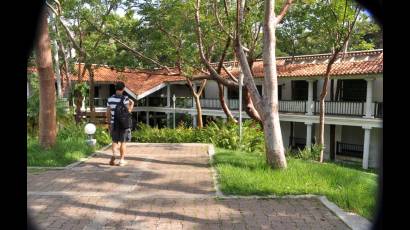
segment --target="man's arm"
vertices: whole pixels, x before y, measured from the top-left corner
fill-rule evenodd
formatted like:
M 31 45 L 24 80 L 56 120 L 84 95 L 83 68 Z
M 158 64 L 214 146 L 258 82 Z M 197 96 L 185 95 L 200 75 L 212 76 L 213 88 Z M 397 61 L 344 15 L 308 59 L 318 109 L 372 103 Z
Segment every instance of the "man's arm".
M 129 103 L 128 105 L 129 113 L 130 111 L 131 113 L 134 106 L 134 101 L 131 99 L 129 99 Z
M 107 123 L 109 128 L 110 128 L 111 122 L 111 110 L 110 106 L 107 106 L 106 115 L 106 123 Z

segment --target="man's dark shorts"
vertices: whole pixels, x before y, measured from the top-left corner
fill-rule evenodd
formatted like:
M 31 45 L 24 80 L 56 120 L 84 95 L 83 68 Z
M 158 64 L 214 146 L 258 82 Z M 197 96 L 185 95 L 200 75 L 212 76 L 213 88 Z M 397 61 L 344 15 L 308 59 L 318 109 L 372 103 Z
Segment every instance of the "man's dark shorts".
M 111 127 L 110 133 L 112 140 L 114 143 L 123 142 L 130 142 L 131 140 L 131 129 L 121 130 L 115 130 L 113 129 L 115 128 Z

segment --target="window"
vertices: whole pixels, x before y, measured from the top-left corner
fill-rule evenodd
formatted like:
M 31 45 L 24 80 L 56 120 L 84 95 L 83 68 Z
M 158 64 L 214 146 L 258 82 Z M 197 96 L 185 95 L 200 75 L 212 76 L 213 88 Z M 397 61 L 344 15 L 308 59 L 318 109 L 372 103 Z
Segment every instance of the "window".
M 258 85 L 256 86 L 258 91 L 260 95 L 263 95 L 262 89 L 262 85 Z
M 228 88 L 228 98 L 231 99 L 239 99 L 239 90 L 236 88 Z
M 308 98 L 308 81 L 298 80 L 296 81 L 292 81 L 292 100 L 307 100 Z
M 95 86 L 94 89 L 94 97 L 97 98 L 99 97 L 99 92 L 100 86 Z
M 115 85 L 114 84 L 110 84 L 109 93 L 110 91 L 110 96 L 114 95 L 115 93 Z
M 282 85 L 279 85 L 278 88 L 278 100 L 282 100 Z
M 361 79 L 357 79 L 353 80 L 341 80 L 341 101 L 366 101 L 366 97 L 367 83 L 365 80 Z

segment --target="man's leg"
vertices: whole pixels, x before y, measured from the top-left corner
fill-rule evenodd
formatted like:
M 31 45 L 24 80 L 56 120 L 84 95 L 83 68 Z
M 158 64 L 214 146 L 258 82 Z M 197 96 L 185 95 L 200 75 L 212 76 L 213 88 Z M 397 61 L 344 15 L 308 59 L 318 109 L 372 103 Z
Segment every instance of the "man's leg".
M 124 160 L 125 156 L 126 148 L 126 142 L 121 142 L 120 145 L 120 152 L 121 160 Z

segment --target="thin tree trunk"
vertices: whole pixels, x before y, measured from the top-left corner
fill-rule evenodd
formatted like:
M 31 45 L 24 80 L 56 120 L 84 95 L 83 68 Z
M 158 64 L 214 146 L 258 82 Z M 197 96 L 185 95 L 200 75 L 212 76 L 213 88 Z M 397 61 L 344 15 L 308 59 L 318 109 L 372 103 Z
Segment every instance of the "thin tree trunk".
M 202 80 L 200 87 L 200 88 L 197 92 L 193 85 L 192 81 L 188 78 L 186 79 L 188 84 L 188 85 L 191 90 L 193 96 L 195 100 L 195 104 L 197 112 L 197 124 L 198 128 L 203 128 L 202 116 L 202 112 L 200 100 L 200 96 L 202 93 L 205 87 L 207 81 L 206 79 Z
M 199 128 L 203 128 L 202 111 L 202 110 L 200 102 L 200 96 L 196 94 L 193 94 L 193 96 L 195 100 L 195 104 L 197 112 L 197 127 Z
M 335 52 L 332 56 L 328 63 L 327 67 L 324 81 L 321 94 L 320 96 L 319 107 L 319 142 L 318 144 L 322 146 L 320 153 L 320 157 L 319 161 L 323 163 L 324 147 L 324 127 L 325 107 L 325 98 L 327 94 L 327 86 L 329 81 L 331 68 L 336 59 L 338 54 L 339 54 L 339 50 L 335 50 Z
M 245 102 L 245 111 L 248 115 L 250 117 L 261 125 L 263 129 L 263 124 L 260 116 L 256 110 L 253 104 L 249 91 L 248 92 L 246 85 L 243 89 L 243 91 Z
M 54 64 L 54 69 L 56 78 L 57 88 L 57 94 L 58 98 L 61 98 L 62 96 L 61 81 L 61 77 L 59 65 L 58 46 L 55 38 L 52 38 L 52 45 Z M 55 18 L 51 12 L 50 16 L 51 20 L 50 20 L 54 27 L 56 26 L 56 22 Z
M 36 60 L 40 81 L 40 103 L 39 126 L 39 137 L 40 145 L 44 148 L 50 148 L 55 144 L 56 140 L 56 96 L 52 57 L 47 19 L 47 11 L 44 7 L 40 16 L 39 23 L 35 45 Z
M 219 94 L 219 98 L 221 106 L 223 110 L 227 116 L 228 120 L 234 122 L 234 123 L 238 123 L 238 122 L 233 116 L 229 108 L 226 103 L 224 95 L 224 85 L 220 83 L 218 83 Z

